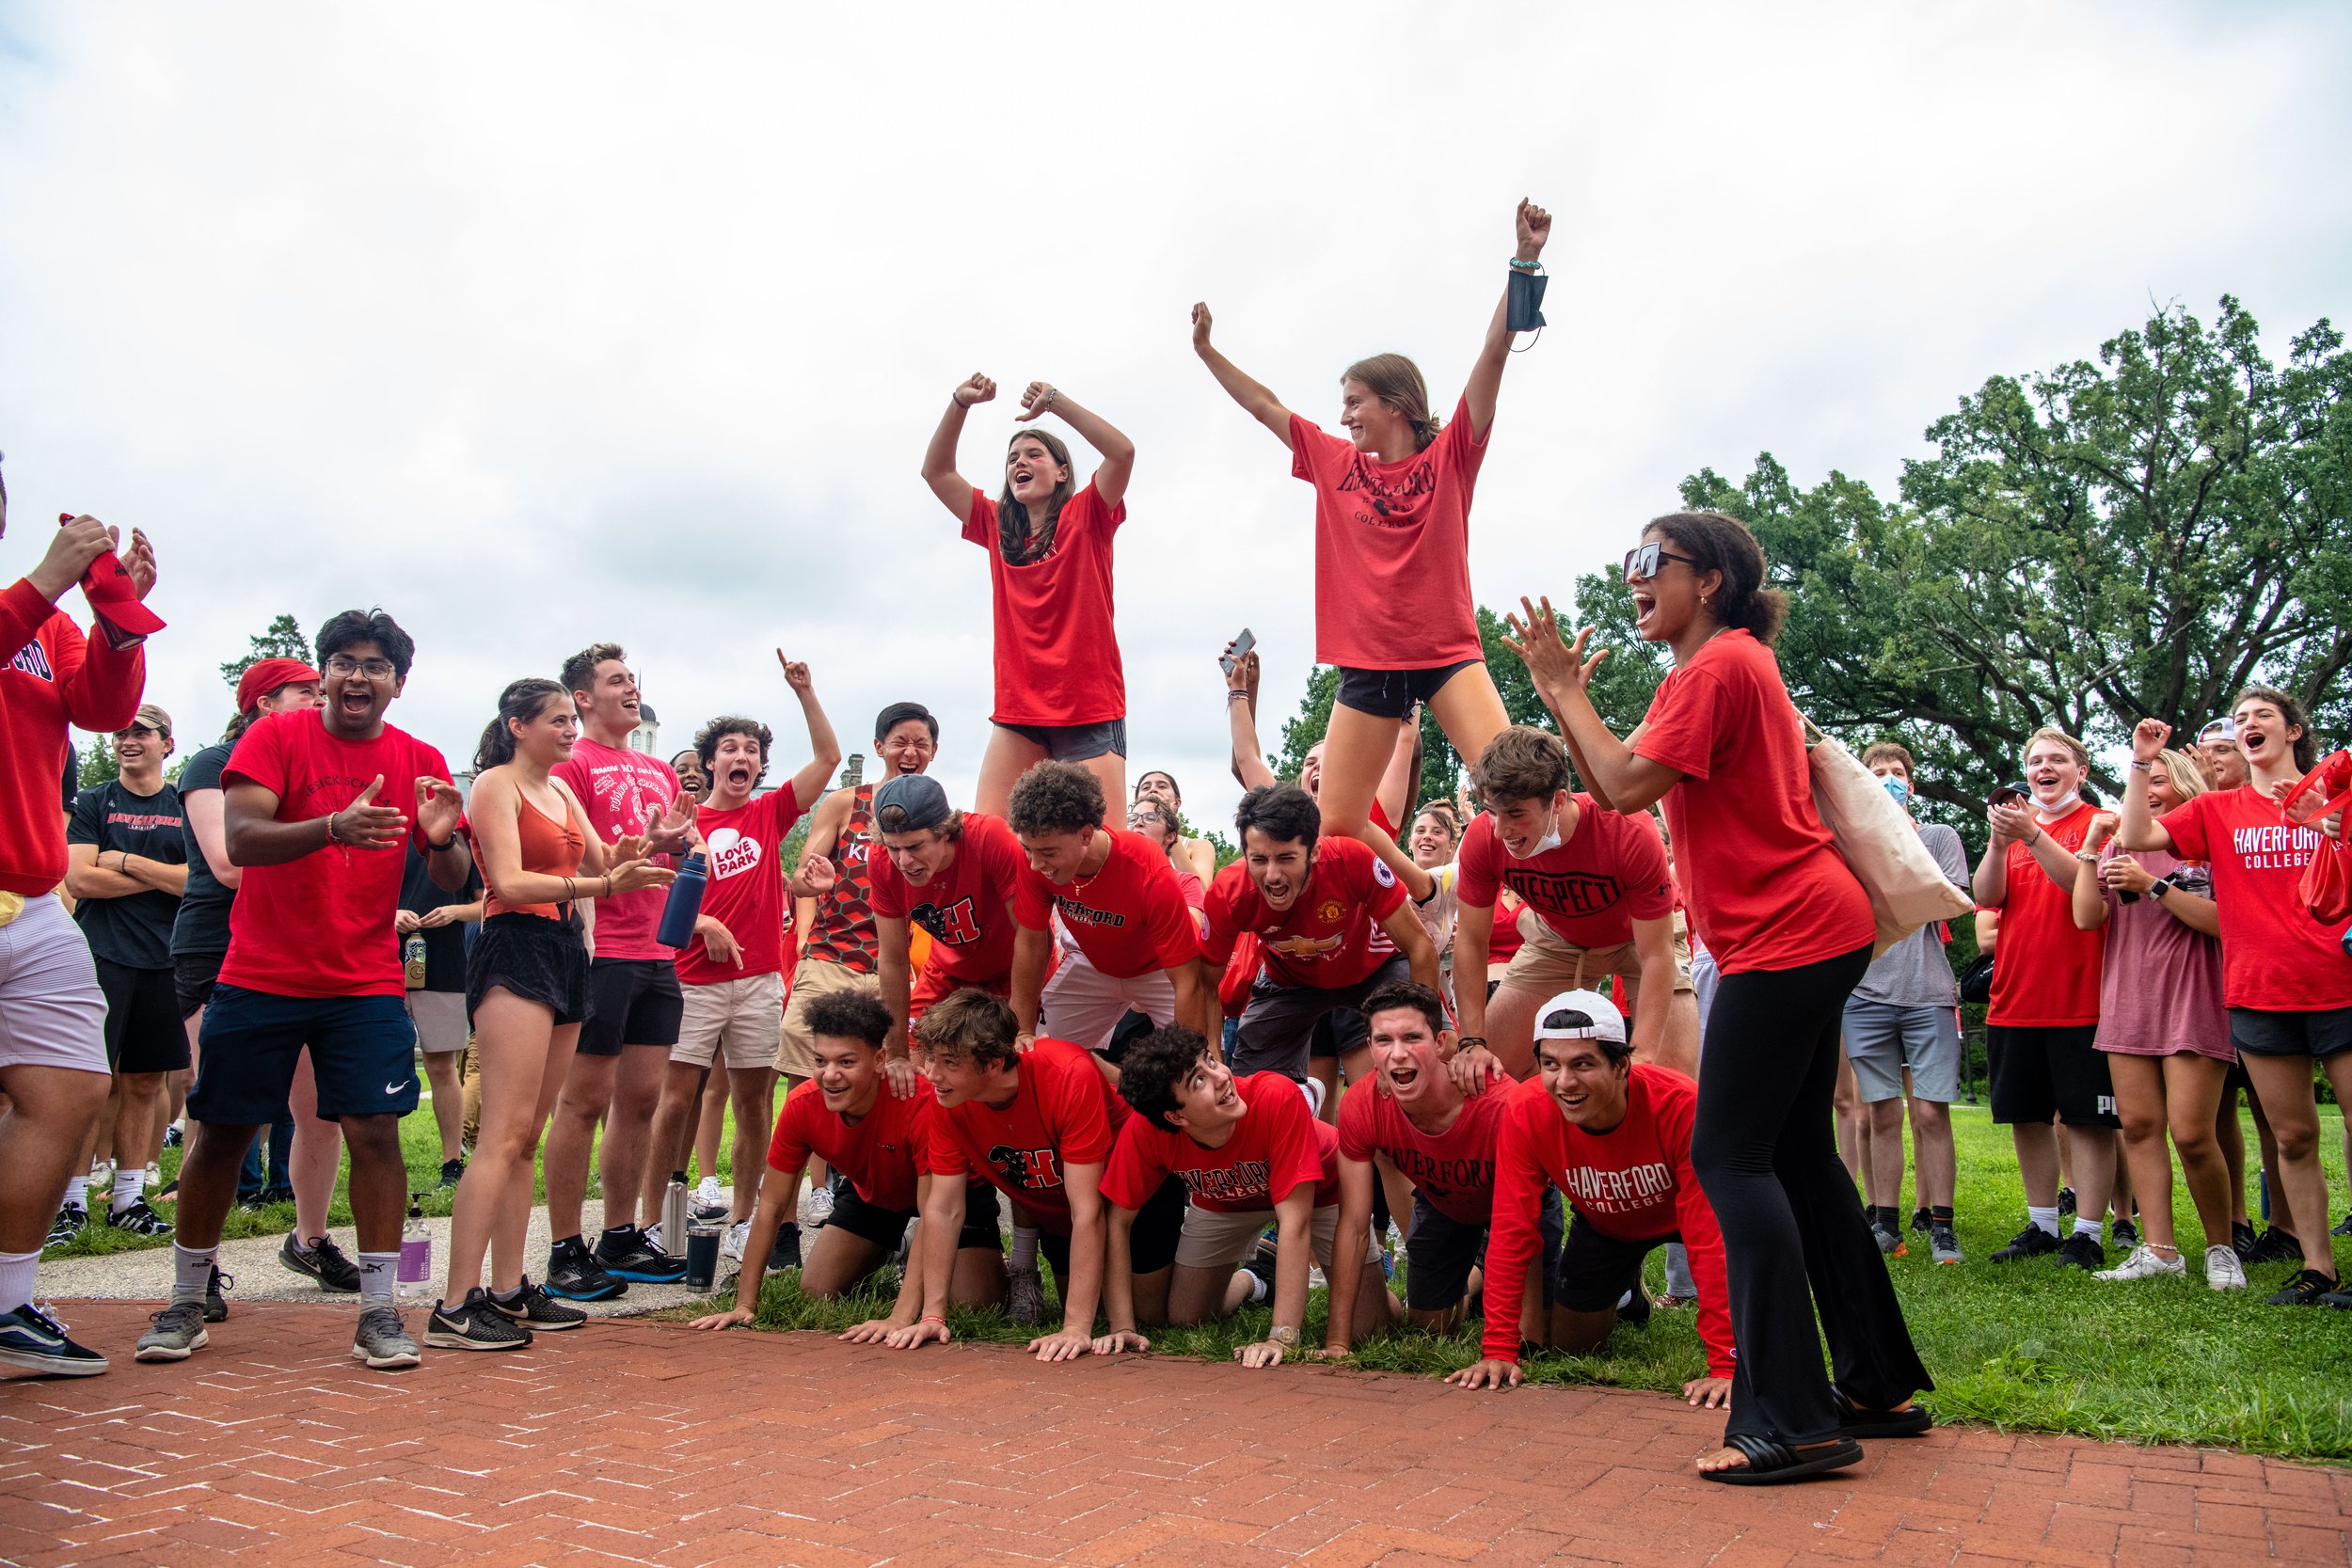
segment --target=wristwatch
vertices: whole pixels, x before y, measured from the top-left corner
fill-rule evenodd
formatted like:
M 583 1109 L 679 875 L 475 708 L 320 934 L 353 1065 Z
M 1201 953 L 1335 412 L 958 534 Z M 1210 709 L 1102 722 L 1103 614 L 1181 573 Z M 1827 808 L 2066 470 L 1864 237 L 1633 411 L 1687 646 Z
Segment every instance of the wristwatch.
M 1267 1340 L 1282 1345 L 1287 1349 L 1295 1348 L 1298 1341 L 1299 1334 L 1297 1329 L 1285 1325 L 1277 1324 L 1270 1327 L 1267 1333 Z
M 2172 884 L 2160 879 L 2152 883 L 2149 895 L 2159 902 L 2163 901 L 2168 892 Z

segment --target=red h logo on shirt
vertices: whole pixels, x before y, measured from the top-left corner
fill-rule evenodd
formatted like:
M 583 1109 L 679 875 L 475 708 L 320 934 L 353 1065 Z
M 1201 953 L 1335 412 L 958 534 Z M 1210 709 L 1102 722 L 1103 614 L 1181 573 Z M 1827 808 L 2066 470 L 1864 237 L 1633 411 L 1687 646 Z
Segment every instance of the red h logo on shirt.
M 979 940 L 980 934 L 973 899 L 966 897 L 945 909 L 933 904 L 924 904 L 911 911 L 912 918 L 937 941 L 951 945 L 969 944 Z

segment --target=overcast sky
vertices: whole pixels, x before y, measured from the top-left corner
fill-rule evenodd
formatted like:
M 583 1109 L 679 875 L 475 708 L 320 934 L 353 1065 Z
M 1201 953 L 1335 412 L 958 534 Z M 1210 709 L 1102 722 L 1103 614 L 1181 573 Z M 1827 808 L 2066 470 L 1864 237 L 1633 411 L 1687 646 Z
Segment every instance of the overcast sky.
M 2082 356 L 2159 303 L 2240 295 L 2274 342 L 2348 304 L 2351 13 L 2339 7 L 1281 7 L 263 6 L 14 6 L 0 15 L 0 431 L 14 514 L 0 577 L 20 574 L 61 509 L 147 528 L 162 561 L 149 692 L 176 714 L 184 751 L 218 731 L 231 701 L 215 670 L 272 617 L 382 603 L 416 636 L 418 665 L 391 718 L 465 763 L 501 686 L 599 638 L 627 643 L 675 748 L 708 715 L 747 710 L 777 724 L 780 777 L 805 751 L 771 649 L 805 658 L 851 750 L 885 701 L 918 698 L 946 725 L 939 773 L 961 799 L 976 778 L 990 696 L 988 566 L 919 480 L 921 450 L 952 385 L 977 368 L 1009 388 L 969 424 L 962 467 L 993 490 L 1017 387 L 1045 377 L 1120 425 L 1139 447 L 1117 567 L 1134 773 L 1171 768 L 1200 822 L 1231 816 L 1216 648 L 1246 624 L 1265 653 L 1270 747 L 1311 656 L 1311 500 L 1278 443 L 1222 396 L 1188 349 L 1188 306 L 1211 301 L 1221 348 L 1305 415 L 1336 427 L 1338 372 L 1368 352 L 1412 354 L 1450 410 L 1502 284 L 1521 194 L 1554 209 L 1549 332 L 1510 365 L 1471 521 L 1474 586 L 1496 606 L 1613 559 L 1699 466 L 1736 474 L 1769 449 L 1808 485 L 1835 467 L 1888 488 L 1927 424 L 1986 378 Z

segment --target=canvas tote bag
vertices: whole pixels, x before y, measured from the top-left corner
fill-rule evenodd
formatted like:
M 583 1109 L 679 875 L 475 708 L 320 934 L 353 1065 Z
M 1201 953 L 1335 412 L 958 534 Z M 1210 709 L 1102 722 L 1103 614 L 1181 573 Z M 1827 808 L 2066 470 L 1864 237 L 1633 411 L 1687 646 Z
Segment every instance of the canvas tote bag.
M 1816 739 L 1807 752 L 1810 782 L 1818 811 L 1833 837 L 1835 847 L 1868 895 L 1877 927 L 1874 958 L 1931 921 L 1956 919 L 1974 913 L 1974 901 L 1947 879 L 1925 846 L 1910 816 L 1845 747 L 1801 714 Z

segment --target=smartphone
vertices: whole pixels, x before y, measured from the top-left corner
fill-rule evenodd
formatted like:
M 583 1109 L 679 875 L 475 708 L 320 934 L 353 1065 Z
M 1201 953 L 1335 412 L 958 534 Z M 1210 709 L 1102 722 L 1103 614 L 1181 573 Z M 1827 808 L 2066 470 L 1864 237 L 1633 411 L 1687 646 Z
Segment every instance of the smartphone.
M 1254 647 L 1254 633 L 1246 626 L 1233 641 L 1229 651 L 1220 657 L 1220 668 L 1230 676 L 1240 662 Z

